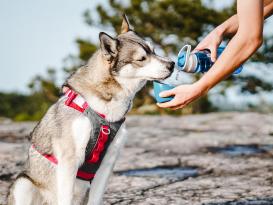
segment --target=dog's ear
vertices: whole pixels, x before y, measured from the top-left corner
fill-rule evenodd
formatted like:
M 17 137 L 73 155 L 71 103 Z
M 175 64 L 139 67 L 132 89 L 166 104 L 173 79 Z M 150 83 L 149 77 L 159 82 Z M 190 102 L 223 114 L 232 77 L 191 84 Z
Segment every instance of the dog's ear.
M 123 16 L 123 19 L 121 29 L 121 34 L 125 33 L 131 30 L 132 30 L 128 19 L 126 15 L 125 14 L 121 15 Z
M 99 35 L 100 42 L 100 46 L 104 57 L 105 57 L 107 61 L 111 61 L 116 57 L 118 53 L 118 48 L 117 50 L 118 44 L 118 40 L 114 38 L 113 38 L 107 34 L 103 32 L 102 31 Z

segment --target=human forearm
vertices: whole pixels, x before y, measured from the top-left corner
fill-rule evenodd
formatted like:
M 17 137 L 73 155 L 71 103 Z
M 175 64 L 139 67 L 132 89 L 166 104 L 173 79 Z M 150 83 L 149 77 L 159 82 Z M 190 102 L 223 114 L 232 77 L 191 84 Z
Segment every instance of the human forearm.
M 224 51 L 219 58 L 212 67 L 201 79 L 194 83 L 189 85 L 181 85 L 173 89 L 160 93 L 161 97 L 175 96 L 173 100 L 165 103 L 157 104 L 163 108 L 170 108 L 176 110 L 184 107 L 205 94 L 213 87 L 222 80 L 231 74 L 239 65 L 247 60 L 259 46 L 261 41 L 255 38 L 254 39 L 250 38 L 246 39 L 243 35 L 237 33 L 232 39 Z
M 215 32 L 216 30 L 217 34 L 222 36 L 225 37 L 234 36 L 237 31 L 239 26 L 238 22 L 238 18 L 237 14 L 231 17 L 217 27 L 216 26 Z M 273 0 L 264 0 L 263 8 L 263 12 L 264 20 L 273 14 Z
M 201 79 L 196 82 L 192 84 L 186 85 L 181 85 L 173 89 L 160 93 L 161 97 L 175 96 L 174 99 L 168 102 L 159 104 L 157 105 L 163 108 L 170 108 L 174 110 L 182 108 L 205 94 L 213 87 L 222 80 L 231 74 L 238 66 L 244 62 L 254 53 L 256 49 L 260 46 L 261 42 L 260 38 L 256 37 L 249 37 L 247 41 L 243 34 L 237 33 L 232 39 L 224 51 L 219 58 L 212 67 Z
M 261 40 L 257 38 L 249 38 L 247 41 L 244 36 L 240 35 L 235 35 L 228 45 L 227 46 L 225 50 L 222 54 L 217 60 L 213 66 L 197 83 L 200 87 L 200 89 L 205 91 L 206 92 L 209 90 L 221 81 L 227 77 L 238 67 L 248 59 L 257 49 L 261 44 Z
M 237 15 L 234 15 L 228 19 L 224 22 L 218 26 L 217 26 L 215 30 L 219 36 L 225 37 L 232 36 L 237 32 L 238 28 L 238 22 Z
M 222 24 L 222 31 L 219 26 L 218 31 L 215 29 L 200 42 L 195 49 L 200 50 L 209 49 L 211 52 L 211 58 L 215 63 L 210 70 L 199 80 L 193 84 L 177 86 L 173 89 L 160 93 L 161 98 L 162 97 L 174 96 L 174 99 L 168 102 L 159 104 L 157 105 L 163 108 L 179 109 L 186 106 L 206 93 L 211 88 L 231 74 L 236 68 L 247 60 L 258 48 L 262 44 L 263 23 L 264 17 L 267 17 L 271 9 L 268 4 L 266 7 L 266 12 L 264 16 L 264 1 L 260 0 L 237 0 L 237 16 L 232 17 Z M 233 37 L 226 48 L 217 60 L 216 63 L 214 60 L 216 60 L 217 49 L 222 40 L 222 34 L 217 34 L 217 32 L 222 32 L 227 34 L 236 33 Z
M 204 75 L 198 83 L 201 87 L 201 89 L 208 90 L 214 86 L 222 80 L 231 74 L 235 69 L 249 58 L 258 48 L 262 44 L 263 22 L 263 10 L 262 6 L 261 1 L 253 0 L 248 0 L 247 2 L 243 0 L 237 0 L 238 19 L 238 23 L 239 27 L 237 32 L 231 40 L 224 51 L 212 67 L 207 74 Z
M 195 50 L 198 51 L 206 49 L 209 49 L 211 53 L 211 59 L 214 63 L 215 62 L 217 58 L 217 49 L 221 43 L 224 37 L 230 37 L 234 36 L 237 32 L 239 27 L 238 16 L 238 14 L 236 14 L 225 21 L 225 22 L 218 26 L 212 31 L 196 46 Z M 262 20 L 268 17 L 272 14 L 273 10 L 273 0 L 267 0 L 261 1 L 256 1 L 261 4 L 261 8 L 259 9 L 263 9 Z M 253 22 L 249 21 L 245 24 L 250 26 L 251 28 L 252 23 Z M 249 30 L 250 35 L 253 31 L 254 30 Z M 249 2 L 244 2 L 247 3 Z
M 272 15 L 273 13 L 273 0 L 270 0 L 270 4 L 269 2 L 264 8 L 264 19 L 265 19 Z

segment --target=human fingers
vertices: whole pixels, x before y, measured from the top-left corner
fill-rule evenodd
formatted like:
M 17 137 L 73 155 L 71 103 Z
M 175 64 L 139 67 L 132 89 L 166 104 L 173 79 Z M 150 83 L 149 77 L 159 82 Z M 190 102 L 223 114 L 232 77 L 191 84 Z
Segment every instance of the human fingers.
M 211 61 L 214 62 L 216 61 L 217 57 L 217 47 L 216 46 L 212 46 L 210 49 L 211 55 Z
M 162 108 L 171 108 L 179 106 L 179 105 L 182 103 L 176 100 L 178 99 L 174 98 L 173 100 L 167 102 L 161 103 L 157 103 L 158 106 Z
M 167 97 L 175 95 L 175 89 L 171 89 L 171 90 L 164 91 L 159 93 L 159 96 L 165 98 L 163 97 Z

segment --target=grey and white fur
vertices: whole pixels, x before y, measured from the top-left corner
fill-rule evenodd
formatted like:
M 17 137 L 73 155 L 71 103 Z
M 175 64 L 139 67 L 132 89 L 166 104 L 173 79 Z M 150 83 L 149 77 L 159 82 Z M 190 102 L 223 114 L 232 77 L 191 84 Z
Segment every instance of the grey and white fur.
M 122 126 L 109 148 L 101 165 L 91 185 L 90 183 L 76 178 L 76 174 L 78 169 L 83 162 L 85 157 L 85 149 L 92 129 L 92 125 L 87 117 L 81 113 L 69 107 L 64 104 L 65 97 L 61 97 L 56 103 L 52 105 L 42 119 L 34 129 L 31 135 L 31 143 L 45 152 L 49 154 L 53 154 L 58 160 L 57 166 L 46 159 L 34 149 L 30 147 L 24 173 L 18 176 L 11 188 L 8 201 L 8 205 L 79 205 L 83 204 L 96 205 L 101 203 L 103 193 L 109 177 L 119 152 L 126 138 L 125 127 Z M 132 106 L 132 101 L 135 95 L 145 84 L 147 80 L 159 80 L 168 77 L 171 73 L 174 67 L 174 63 L 170 59 L 161 57 L 156 55 L 151 45 L 136 34 L 130 27 L 127 17 L 124 15 L 120 34 L 114 38 L 103 32 L 99 34 L 100 44 L 100 49 L 91 57 L 86 66 L 78 68 L 76 72 L 67 79 L 66 84 L 82 96 L 93 110 L 105 114 L 108 121 L 113 122 L 122 119 Z

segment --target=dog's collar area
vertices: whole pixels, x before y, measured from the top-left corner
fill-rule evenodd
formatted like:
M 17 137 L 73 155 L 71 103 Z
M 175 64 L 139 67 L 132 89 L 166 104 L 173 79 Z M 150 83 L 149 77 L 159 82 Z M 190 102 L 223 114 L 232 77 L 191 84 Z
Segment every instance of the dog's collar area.
M 69 88 L 65 93 L 65 95 L 67 98 L 65 102 L 65 106 L 66 105 L 77 110 L 82 113 L 90 106 L 88 104 L 83 97 L 71 89 Z M 104 118 L 105 118 L 105 115 L 100 113 L 96 112 L 98 115 Z
M 66 105 L 77 110 L 78 110 L 78 111 L 83 113 L 86 109 L 88 107 L 88 103 L 82 98 L 84 97 L 82 97 L 72 90 L 70 89 L 68 89 L 65 93 L 65 95 L 67 98 L 65 102 L 65 106 Z

